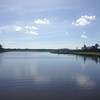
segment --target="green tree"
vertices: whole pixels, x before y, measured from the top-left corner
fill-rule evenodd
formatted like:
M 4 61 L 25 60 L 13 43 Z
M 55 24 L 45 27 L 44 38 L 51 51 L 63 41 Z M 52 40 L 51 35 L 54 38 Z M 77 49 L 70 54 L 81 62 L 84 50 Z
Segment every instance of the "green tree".
M 87 48 L 87 47 L 84 43 L 84 47 L 83 45 L 82 50 L 86 50 Z
M 98 49 L 99 46 L 100 45 L 96 43 L 95 45 L 95 49 Z
M 0 45 L 0 52 L 4 51 L 3 50 L 3 48 L 1 44 Z
M 2 45 L 0 43 L 0 49 L 2 49 Z

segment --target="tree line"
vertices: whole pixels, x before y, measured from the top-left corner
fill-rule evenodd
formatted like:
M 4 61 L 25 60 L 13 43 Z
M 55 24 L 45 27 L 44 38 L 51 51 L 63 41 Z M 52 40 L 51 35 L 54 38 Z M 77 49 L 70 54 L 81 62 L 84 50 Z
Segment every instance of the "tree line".
M 93 51 L 97 51 L 100 50 L 100 47 L 98 43 L 94 44 L 96 45 L 88 46 L 84 44 L 84 46 L 80 49 L 84 50 L 88 51 L 87 50 Z
M 100 52 L 100 45 L 96 43 L 95 45 L 89 46 L 88 46 L 84 44 L 84 46 L 80 49 L 66 49 L 68 48 L 60 49 L 17 49 L 19 48 L 14 49 L 8 48 L 9 49 L 4 49 L 2 45 L 0 43 L 0 52 L 9 51 L 40 51 L 45 52 L 45 51 L 59 53 L 66 53 L 64 54 L 76 51 L 78 52 L 79 51 L 87 51 Z
M 3 52 L 4 50 L 2 45 L 0 43 L 0 52 Z

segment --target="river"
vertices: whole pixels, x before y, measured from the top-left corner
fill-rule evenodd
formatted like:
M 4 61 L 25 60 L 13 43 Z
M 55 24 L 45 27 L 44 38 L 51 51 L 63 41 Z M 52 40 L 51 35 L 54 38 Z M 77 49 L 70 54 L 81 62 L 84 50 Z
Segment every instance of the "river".
M 39 52 L 6 52 L 4 53 L 0 53 L 0 100 L 100 100 L 100 59 L 98 58 L 84 57 L 72 55 L 61 55 L 49 53 Z

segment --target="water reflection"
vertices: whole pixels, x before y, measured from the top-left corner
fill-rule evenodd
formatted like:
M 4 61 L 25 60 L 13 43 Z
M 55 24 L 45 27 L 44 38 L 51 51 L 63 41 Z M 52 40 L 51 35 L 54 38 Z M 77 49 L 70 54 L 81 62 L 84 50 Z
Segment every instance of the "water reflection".
M 96 64 L 100 64 L 100 57 L 89 56 L 77 55 L 76 54 L 76 59 L 77 61 L 79 57 L 79 59 L 82 58 L 84 62 L 85 63 L 87 62 L 85 61 L 91 60 L 95 62 Z
M 17 73 L 15 73 L 16 75 L 15 74 L 16 79 L 19 79 L 24 80 L 22 79 L 27 80 L 28 79 L 29 81 L 29 79 L 37 83 L 47 83 L 49 81 L 49 77 L 48 77 L 44 75 L 40 73 L 42 72 L 39 72 L 38 64 L 30 62 L 31 63 L 33 63 L 29 65 L 24 67 L 25 68 L 21 67 L 23 68 L 16 68 L 15 72 Z
M 2 64 L 2 59 L 3 53 L 0 53 L 0 64 Z
M 34 100 L 68 100 L 92 100 L 93 96 L 96 95 L 96 100 L 99 96 L 99 100 L 100 100 L 100 74 L 100 68 L 98 63 L 100 63 L 100 58 L 93 58 L 85 56 L 86 57 L 82 56 L 60 55 L 44 53 L 22 52 L 14 52 L 12 53 L 8 52 L 1 55 L 0 56 L 0 98 L 3 97 L 9 97 L 1 100 L 8 100 L 6 99 L 13 100 L 20 100 L 19 96 L 20 97 L 22 98 L 21 100 L 29 100 L 27 99 Z M 18 98 L 19 99 L 13 99 L 12 97 Z
M 95 85 L 95 81 L 93 81 L 90 77 L 83 74 L 76 74 L 78 75 L 74 75 L 74 77 L 73 77 L 77 83 L 80 87 L 89 89 L 93 89 Z

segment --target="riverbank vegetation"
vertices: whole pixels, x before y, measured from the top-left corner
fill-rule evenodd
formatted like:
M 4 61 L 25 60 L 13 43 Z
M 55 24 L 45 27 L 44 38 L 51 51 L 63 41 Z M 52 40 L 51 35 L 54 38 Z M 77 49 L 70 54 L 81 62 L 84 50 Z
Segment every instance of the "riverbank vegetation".
M 3 52 L 4 52 L 4 50 L 1 44 L 0 45 L 0 53 Z
M 59 54 L 72 54 L 77 55 L 81 55 L 85 56 L 83 55 L 88 56 L 93 56 L 97 57 L 95 56 L 100 57 L 100 48 L 99 44 L 94 44 L 96 45 L 89 46 L 85 45 L 80 49 L 69 49 L 65 48 L 61 49 L 31 49 L 25 48 L 27 49 L 22 49 L 18 48 L 20 49 L 17 48 L 13 49 L 9 48 L 7 49 L 6 47 L 6 49 L 2 47 L 4 46 L 0 45 L 0 52 L 4 52 L 17 51 L 25 51 L 38 52 L 49 52 Z
M 31 49 L 27 48 L 23 49 L 19 48 L 3 48 L 3 47 L 0 43 L 0 52 L 6 52 L 17 51 L 15 52 L 20 51 L 20 52 L 23 51 L 21 52 L 25 51 L 36 52 L 47 52 L 54 51 L 54 49 Z
M 63 48 L 65 49 L 59 49 L 52 51 L 52 53 L 65 54 L 69 54 L 82 55 L 91 56 L 95 56 L 100 57 L 100 49 L 99 44 L 94 44 L 96 45 L 88 46 L 84 45 L 81 49 L 69 49 Z

